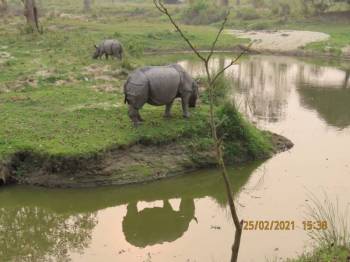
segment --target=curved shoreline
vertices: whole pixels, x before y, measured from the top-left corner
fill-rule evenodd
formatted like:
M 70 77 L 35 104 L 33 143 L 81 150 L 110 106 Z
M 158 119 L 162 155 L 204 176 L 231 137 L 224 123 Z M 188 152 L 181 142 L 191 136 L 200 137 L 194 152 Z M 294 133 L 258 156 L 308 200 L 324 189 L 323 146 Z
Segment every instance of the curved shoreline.
M 247 54 L 262 55 L 276 55 L 281 56 L 304 57 L 313 57 L 322 58 L 335 59 L 349 61 L 350 59 L 350 54 L 348 55 L 344 54 L 340 55 L 335 55 L 331 53 L 321 52 L 310 50 L 301 49 L 284 51 L 278 50 L 266 50 L 262 49 L 258 50 L 250 48 L 250 50 L 246 50 Z M 156 54 L 160 55 L 175 54 L 193 54 L 192 50 L 186 49 L 168 49 L 166 50 L 148 50 L 143 53 L 146 55 L 152 55 Z M 245 46 L 241 44 L 228 48 L 218 48 L 214 50 L 214 53 L 239 53 L 245 50 Z M 199 52 L 206 53 L 211 52 L 206 49 L 200 49 Z
M 184 145 L 180 144 L 175 141 L 167 144 L 157 145 L 147 145 L 137 144 L 125 149 L 112 149 L 96 155 L 88 157 L 63 157 L 41 156 L 31 152 L 19 152 L 12 157 L 11 160 L 0 165 L 0 179 L 2 176 L 2 185 L 11 183 L 33 185 L 47 187 L 77 188 L 88 187 L 132 184 L 149 182 L 180 175 L 187 174 L 198 169 L 212 167 L 216 165 L 215 156 L 214 151 L 191 152 L 186 149 Z M 293 146 L 293 142 L 284 137 L 270 132 L 274 154 L 288 150 Z M 254 160 L 240 155 L 237 159 L 232 160 L 228 159 L 229 164 L 238 164 Z M 267 159 L 273 155 L 265 155 L 259 159 Z

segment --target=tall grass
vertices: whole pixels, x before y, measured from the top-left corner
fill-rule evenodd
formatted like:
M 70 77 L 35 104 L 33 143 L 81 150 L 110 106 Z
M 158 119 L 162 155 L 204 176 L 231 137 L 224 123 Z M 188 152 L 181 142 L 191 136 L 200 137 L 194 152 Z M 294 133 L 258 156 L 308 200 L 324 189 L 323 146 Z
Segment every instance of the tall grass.
M 335 202 L 330 199 L 325 192 L 323 201 L 321 200 L 314 195 L 310 195 L 310 202 L 307 206 L 307 216 L 310 220 L 315 221 L 327 221 L 327 228 L 323 230 L 313 230 L 308 232 L 309 237 L 313 240 L 320 246 L 327 247 L 340 246 L 350 248 L 350 220 L 349 205 L 344 210 L 340 207 L 338 198 Z
M 325 192 L 324 199 L 321 200 L 314 195 L 310 193 L 310 202 L 306 206 L 306 219 L 313 221 L 327 221 L 327 228 L 320 230 L 312 230 L 308 231 L 308 235 L 315 243 L 315 248 L 310 252 L 304 253 L 297 258 L 291 260 L 289 259 L 286 261 L 293 262 L 346 262 L 350 261 L 350 226 L 349 207 L 342 209 L 337 198 L 336 201 L 332 201 Z

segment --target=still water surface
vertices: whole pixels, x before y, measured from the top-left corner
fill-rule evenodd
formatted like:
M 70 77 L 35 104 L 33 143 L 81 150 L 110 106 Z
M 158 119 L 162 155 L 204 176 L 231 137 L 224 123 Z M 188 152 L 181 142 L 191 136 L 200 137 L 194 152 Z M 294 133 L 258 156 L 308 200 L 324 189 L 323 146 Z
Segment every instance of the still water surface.
M 214 170 L 203 170 L 190 176 L 185 176 L 148 184 L 114 188 L 80 189 L 48 189 L 19 186 L 0 188 L 0 261 L 169 261 L 228 261 L 234 233 L 221 178 Z M 269 56 L 251 56 L 225 73 L 235 88 L 229 94 L 243 113 L 259 127 L 284 135 L 293 141 L 295 145 L 290 151 L 279 154 L 264 162 L 257 162 L 230 169 L 230 178 L 234 187 L 240 217 L 246 220 L 288 220 L 296 222 L 296 230 L 284 231 L 243 231 L 239 261 L 263 261 L 270 259 L 292 257 L 303 251 L 310 243 L 302 225 L 306 211 L 305 206 L 311 193 L 322 199 L 325 191 L 331 199 L 338 198 L 343 207 L 350 206 L 350 63 L 325 62 L 321 65 L 314 61 L 302 61 L 294 58 Z M 185 60 L 179 62 L 194 76 L 203 74 L 204 70 L 197 61 Z M 230 62 L 224 57 L 216 57 L 210 67 L 217 69 Z

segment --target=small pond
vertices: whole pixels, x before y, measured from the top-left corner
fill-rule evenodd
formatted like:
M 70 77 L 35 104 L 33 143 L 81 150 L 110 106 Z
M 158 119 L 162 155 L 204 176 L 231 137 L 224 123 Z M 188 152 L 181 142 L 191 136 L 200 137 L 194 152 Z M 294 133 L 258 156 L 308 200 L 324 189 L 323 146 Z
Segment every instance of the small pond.
M 259 127 L 281 134 L 292 140 L 295 145 L 290 151 L 279 154 L 264 162 L 256 162 L 229 169 L 231 182 L 234 186 L 239 216 L 246 220 L 286 220 L 295 221 L 295 229 L 287 231 L 243 231 L 239 261 L 262 261 L 296 256 L 311 244 L 301 222 L 306 219 L 306 205 L 310 199 L 310 193 L 321 199 L 326 193 L 330 199 L 338 199 L 343 208 L 350 205 L 350 62 L 316 61 L 278 56 L 249 56 L 224 74 L 232 83 L 233 88 L 229 93 L 229 98 L 234 99 L 239 110 Z M 215 170 L 202 170 L 190 176 L 182 176 L 149 184 L 89 189 L 48 189 L 23 186 L 13 186 L 0 188 L 0 261 L 6 261 L 134 261 L 228 261 L 234 236 L 233 226 L 226 200 L 224 188 L 221 178 Z M 179 62 L 195 77 L 204 74 L 204 69 L 197 60 L 178 58 Z M 230 62 L 229 57 L 224 55 L 215 57 L 211 66 L 214 71 Z

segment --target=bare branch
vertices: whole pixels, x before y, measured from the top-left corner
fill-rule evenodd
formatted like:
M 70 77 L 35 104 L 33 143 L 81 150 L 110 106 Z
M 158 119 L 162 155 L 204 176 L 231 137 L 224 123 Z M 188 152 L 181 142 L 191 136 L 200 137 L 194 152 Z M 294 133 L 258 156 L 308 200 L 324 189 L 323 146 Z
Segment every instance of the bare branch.
M 168 10 L 164 5 L 162 2 L 162 0 L 153 0 L 154 4 L 159 11 L 164 14 L 168 17 L 170 21 L 182 37 L 187 43 L 192 50 L 202 61 L 206 61 L 206 58 L 201 55 L 191 42 L 185 35 L 182 31 L 181 29 L 173 19 Z
M 214 85 L 216 81 L 225 71 L 236 63 L 243 55 L 247 53 L 254 42 L 250 42 L 250 43 L 241 53 L 226 66 L 218 72 L 210 83 L 210 85 Z
M 236 58 L 232 60 L 228 66 L 226 66 L 221 70 L 212 78 L 209 68 L 209 62 L 214 52 L 215 48 L 220 36 L 222 33 L 226 24 L 229 14 L 227 14 L 211 46 L 210 53 L 206 58 L 201 55 L 191 42 L 184 34 L 181 29 L 176 23 L 162 2 L 162 0 L 153 0 L 155 6 L 161 13 L 165 14 L 176 29 L 195 54 L 201 59 L 204 64 L 206 70 L 209 96 L 209 117 L 212 136 L 215 148 L 217 161 L 218 165 L 221 170 L 221 174 L 224 180 L 225 187 L 232 218 L 236 229 L 234 243 L 232 247 L 232 251 L 231 262 L 236 262 L 238 257 L 238 253 L 240 245 L 241 236 L 243 228 L 243 220 L 240 221 L 237 213 L 233 196 L 233 191 L 229 179 L 228 174 L 224 160 L 224 152 L 223 145 L 224 141 L 223 137 L 219 138 L 218 135 L 218 128 L 223 122 L 216 123 L 214 112 L 214 96 L 215 98 L 214 90 L 215 86 L 214 85 L 219 76 L 223 74 L 225 70 L 226 70 L 237 62 L 249 49 L 252 44 L 251 42 Z
M 214 41 L 211 47 L 210 53 L 209 54 L 207 58 L 207 61 L 209 61 L 213 54 L 217 43 L 219 38 L 221 34 L 224 29 L 228 19 L 228 17 L 230 13 L 231 12 L 228 12 L 225 17 L 223 23 L 222 23 L 220 28 Z

